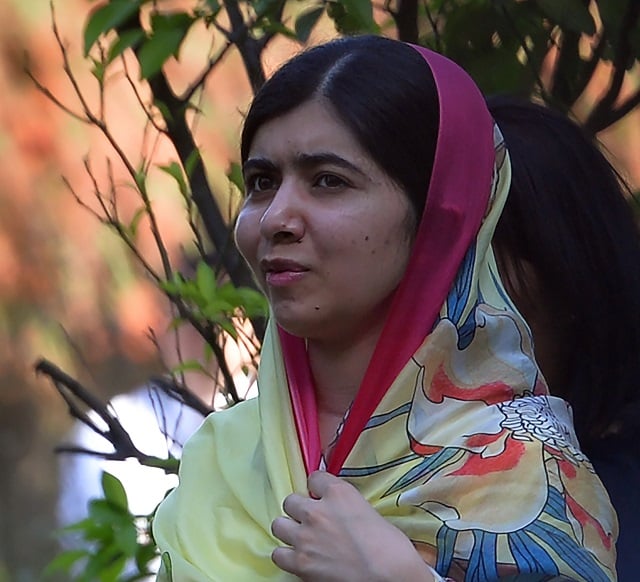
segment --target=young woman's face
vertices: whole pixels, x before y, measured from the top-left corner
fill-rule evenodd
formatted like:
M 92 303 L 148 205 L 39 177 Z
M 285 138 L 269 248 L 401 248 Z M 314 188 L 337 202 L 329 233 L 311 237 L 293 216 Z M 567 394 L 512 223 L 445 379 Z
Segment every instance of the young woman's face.
M 357 334 L 379 329 L 384 321 L 393 292 L 402 278 L 409 258 L 415 220 L 406 195 L 365 152 L 333 112 L 331 106 L 315 100 L 264 124 L 256 133 L 243 169 L 247 198 L 238 218 L 235 234 L 237 244 L 269 299 L 276 321 L 291 334 L 311 339 L 352 341 Z

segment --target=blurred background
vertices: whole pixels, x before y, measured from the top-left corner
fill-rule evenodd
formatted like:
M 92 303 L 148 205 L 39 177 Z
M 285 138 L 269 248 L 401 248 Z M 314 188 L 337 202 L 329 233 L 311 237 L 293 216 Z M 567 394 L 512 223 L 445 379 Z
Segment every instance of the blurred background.
M 36 77 L 72 110 L 80 109 L 63 70 L 63 62 L 52 28 L 49 0 L 5 0 L 0 3 L 0 246 L 0 582 L 37 580 L 42 569 L 56 553 L 56 502 L 58 495 L 58 461 L 53 449 L 66 439 L 73 423 L 61 398 L 45 379 L 36 377 L 33 364 L 42 356 L 54 362 L 105 399 L 141 386 L 150 375 L 163 371 L 148 329 L 162 333 L 169 321 L 167 307 L 150 282 L 140 275 L 122 243 L 77 202 L 65 182 L 90 203 L 93 186 L 83 164 L 86 158 L 98 173 L 105 172 L 104 158 L 107 147 L 98 134 L 62 111 L 40 93 L 24 70 L 27 64 Z M 210 179 L 220 184 L 218 191 L 229 192 L 223 172 L 235 158 L 242 110 L 246 107 L 251 91 L 237 54 L 230 54 L 222 70 L 214 72 L 215 98 L 203 104 L 205 114 L 197 136 L 210 163 Z M 623 172 L 637 190 L 640 185 L 640 113 L 636 111 L 600 135 L 619 170 Z M 170 183 L 157 176 L 152 192 L 163 234 L 171 252 L 177 257 L 190 245 L 190 235 L 184 220 L 177 220 L 183 206 Z M 81 81 L 90 79 L 89 67 L 82 57 L 82 28 L 92 3 L 85 0 L 60 0 L 55 6 L 60 35 Z M 108 104 L 111 121 L 116 123 L 120 143 L 133 150 L 142 147 L 143 137 L 136 132 L 136 114 L 124 94 L 120 100 L 116 96 Z M 295 46 L 282 40 L 269 54 L 268 70 L 275 68 Z M 182 72 L 199 67 L 197 42 L 183 55 Z M 229 211 L 238 203 L 230 192 Z M 590 90 L 597 95 L 597 83 Z
M 106 172 L 104 158 L 108 148 L 101 136 L 62 111 L 40 93 L 25 72 L 25 66 L 72 110 L 80 110 L 64 72 L 62 59 L 52 28 L 49 0 L 5 0 L 0 3 L 0 231 L 0 581 L 23 582 L 35 580 L 56 552 L 56 501 L 58 494 L 58 461 L 53 448 L 68 439 L 72 423 L 63 401 L 46 379 L 35 376 L 34 365 L 40 356 L 52 361 L 105 399 L 141 386 L 149 376 L 164 371 L 148 333 L 151 328 L 162 334 L 169 322 L 167 306 L 154 287 L 139 271 L 120 241 L 75 200 L 65 181 L 91 205 L 93 187 L 83 163 L 87 158 L 100 176 Z M 206 104 L 206 118 L 199 128 L 199 138 L 212 165 L 211 179 L 228 186 L 223 172 L 236 155 L 236 140 L 242 111 L 251 92 L 237 58 L 230 54 L 215 99 Z M 189 249 L 190 235 L 183 217 L 183 205 L 171 183 L 157 176 L 152 195 L 165 241 L 176 258 Z M 71 63 L 81 82 L 90 80 L 89 67 L 82 57 L 82 28 L 93 3 L 83 0 L 64 0 L 55 4 L 60 36 L 67 48 Z M 127 95 L 115 95 L 106 106 L 123 148 L 140 149 L 143 137 L 131 129 L 138 120 Z M 149 260 L 158 262 L 149 240 Z M 195 53 L 193 67 L 200 66 Z M 129 201 L 119 200 L 125 210 Z

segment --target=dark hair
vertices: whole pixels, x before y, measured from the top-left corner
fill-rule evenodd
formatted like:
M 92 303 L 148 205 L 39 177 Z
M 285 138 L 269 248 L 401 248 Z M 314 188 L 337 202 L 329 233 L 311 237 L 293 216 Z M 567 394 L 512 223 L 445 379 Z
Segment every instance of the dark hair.
M 257 93 L 245 119 L 241 142 L 241 159 L 246 161 L 253 138 L 261 125 L 315 98 L 325 99 L 371 157 L 407 194 L 419 220 L 424 208 L 436 146 L 439 122 L 439 112 L 437 92 L 429 66 L 417 51 L 404 43 L 374 36 L 361 36 L 340 39 L 310 49 L 294 57 L 275 73 Z
M 537 304 L 542 310 L 551 306 L 553 316 L 563 320 L 566 333 L 566 387 L 550 386 L 551 392 L 560 394 L 572 404 L 578 436 L 587 450 L 608 433 L 628 434 L 637 430 L 639 424 L 640 332 L 640 235 L 621 180 L 594 142 L 580 127 L 565 116 L 544 106 L 503 97 L 488 98 L 489 109 L 502 132 L 511 158 L 512 180 L 509 196 L 494 238 L 497 257 L 516 267 L 523 261 L 534 269 L 536 289 L 543 295 Z M 524 269 L 514 269 L 507 275 L 515 277 L 515 287 L 526 292 L 531 279 Z M 529 297 L 529 303 L 536 306 L 536 297 Z

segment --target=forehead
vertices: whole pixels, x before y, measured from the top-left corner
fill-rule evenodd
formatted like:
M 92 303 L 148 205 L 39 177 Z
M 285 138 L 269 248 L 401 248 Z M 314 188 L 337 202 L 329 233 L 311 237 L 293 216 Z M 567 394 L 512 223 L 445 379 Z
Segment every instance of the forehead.
M 372 162 L 351 131 L 338 116 L 330 104 L 322 100 L 312 100 L 301 105 L 289 112 L 265 123 L 257 130 L 249 151 L 249 157 L 266 157 L 276 160 L 305 153 L 329 152 L 358 159 L 362 162 Z

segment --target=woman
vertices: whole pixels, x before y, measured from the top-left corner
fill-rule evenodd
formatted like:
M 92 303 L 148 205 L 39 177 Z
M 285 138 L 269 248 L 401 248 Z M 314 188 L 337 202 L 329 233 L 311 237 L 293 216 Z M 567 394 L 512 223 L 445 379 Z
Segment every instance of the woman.
M 600 475 L 620 519 L 620 534 L 617 544 L 617 579 L 634 581 L 640 568 L 638 545 L 640 514 L 640 451 L 636 445 L 640 430 L 640 397 L 637 383 L 640 371 L 640 235 L 622 182 L 593 141 L 571 119 L 542 106 L 505 97 L 492 97 L 487 104 L 506 141 L 512 166 L 511 189 L 493 241 L 505 287 L 532 329 L 537 360 L 553 394 L 564 397 L 573 409 L 579 441 Z
M 503 144 L 477 88 L 463 70 L 431 51 L 376 37 L 337 40 L 301 54 L 278 71 L 257 94 L 245 121 L 241 149 L 247 197 L 236 227 L 236 241 L 270 300 L 272 316 L 260 361 L 259 398 L 211 416 L 184 449 L 180 485 L 159 508 L 153 532 L 163 553 L 164 579 L 185 580 L 439 580 L 445 575 L 461 580 L 491 580 L 520 573 L 597 580 L 614 579 L 616 520 L 605 491 L 577 446 L 566 403 L 550 396 L 534 361 L 530 333 L 500 283 L 490 241 L 509 187 L 510 166 Z

